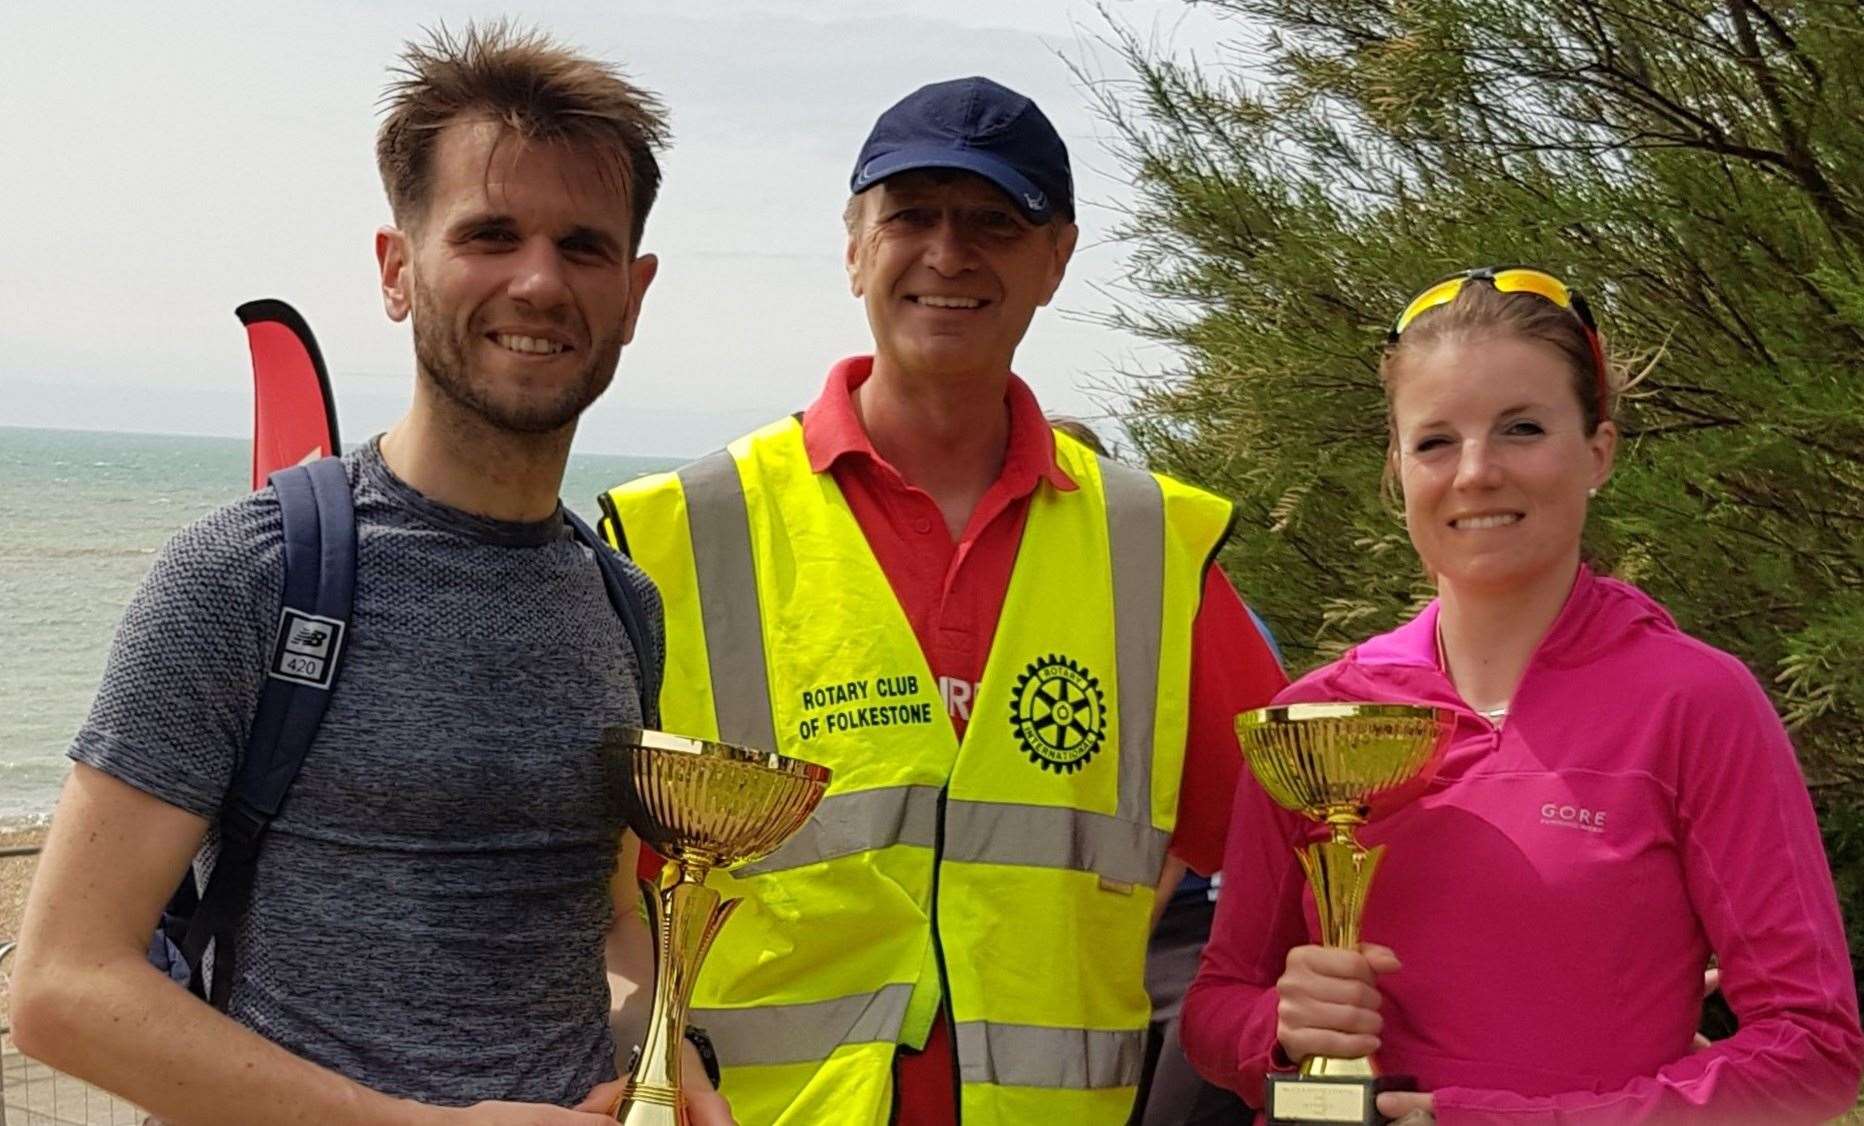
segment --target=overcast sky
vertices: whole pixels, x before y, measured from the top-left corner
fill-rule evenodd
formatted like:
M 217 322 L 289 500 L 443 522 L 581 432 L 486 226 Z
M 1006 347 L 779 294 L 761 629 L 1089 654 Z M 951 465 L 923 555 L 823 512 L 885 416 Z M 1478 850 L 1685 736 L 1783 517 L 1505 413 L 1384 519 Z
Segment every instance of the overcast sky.
M 381 314 L 370 241 L 387 214 L 372 158 L 376 100 L 400 43 L 440 18 L 451 25 L 508 11 L 491 5 L 377 3 L 0 4 L 0 424 L 248 436 L 250 367 L 232 307 L 252 297 L 284 297 L 308 317 L 331 366 L 344 434 L 353 440 L 383 428 L 404 408 L 412 375 L 408 332 Z M 659 253 L 662 269 L 612 390 L 586 417 L 576 447 L 584 452 L 695 455 L 812 399 L 830 362 L 867 348 L 866 321 L 845 287 L 839 215 L 855 150 L 880 110 L 921 83 L 981 72 L 1035 97 L 1064 135 L 1073 156 L 1082 208 L 1083 244 L 1053 309 L 1039 314 L 1016 365 L 1050 410 L 1100 416 L 1107 404 L 1094 390 L 1119 366 L 1168 362 L 1159 350 L 1073 317 L 1107 307 L 1096 286 L 1118 282 L 1125 252 L 1105 240 L 1111 212 L 1129 193 L 1068 61 L 1105 75 L 1120 69 L 1097 41 L 1107 25 L 1091 0 L 946 0 L 936 5 L 884 0 L 610 0 L 527 5 L 524 18 L 622 68 L 668 101 L 676 136 L 643 248 Z M 1181 52 L 1207 57 L 1234 28 L 1175 0 L 1104 0 L 1111 15 Z

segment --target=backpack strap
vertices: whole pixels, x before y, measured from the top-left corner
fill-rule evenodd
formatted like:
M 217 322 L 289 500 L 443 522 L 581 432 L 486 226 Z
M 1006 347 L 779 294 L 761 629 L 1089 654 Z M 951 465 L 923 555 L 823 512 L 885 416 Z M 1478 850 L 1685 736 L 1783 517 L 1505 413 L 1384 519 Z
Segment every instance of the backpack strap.
M 632 582 L 622 566 L 620 555 L 576 514 L 564 507 L 563 513 L 579 541 L 591 550 L 601 571 L 609 599 L 624 628 L 635 654 L 640 675 L 642 725 L 655 729 L 660 723 L 658 702 L 662 676 L 662 654 L 653 643 L 647 625 L 647 613 Z
M 279 502 L 283 526 L 285 582 L 277 636 L 238 776 L 220 813 L 220 854 L 179 946 L 190 972 L 192 989 L 203 992 L 201 962 L 211 941 L 216 963 L 209 1002 L 224 1011 L 233 979 L 233 931 L 249 900 L 259 846 L 266 828 L 279 812 L 320 724 L 342 661 L 353 601 L 356 562 L 356 539 L 350 482 L 342 461 L 333 457 L 275 472 L 270 478 Z
M 353 603 L 356 557 L 353 504 L 347 473 L 339 459 L 333 457 L 275 472 L 270 478 L 280 503 L 285 553 L 285 581 L 278 632 L 238 776 L 220 812 L 220 852 L 206 888 L 197 895 L 192 873 L 185 875 L 164 919 L 164 935 L 178 950 L 190 988 L 220 1010 L 226 1009 L 234 974 L 234 930 L 249 901 L 261 841 L 296 778 L 321 721 L 341 665 Z M 648 634 L 646 609 L 617 556 L 579 517 L 564 509 L 576 538 L 594 553 L 610 601 L 634 649 L 640 673 L 643 723 L 658 726 L 662 655 Z M 209 990 L 201 964 L 211 943 L 216 965 Z

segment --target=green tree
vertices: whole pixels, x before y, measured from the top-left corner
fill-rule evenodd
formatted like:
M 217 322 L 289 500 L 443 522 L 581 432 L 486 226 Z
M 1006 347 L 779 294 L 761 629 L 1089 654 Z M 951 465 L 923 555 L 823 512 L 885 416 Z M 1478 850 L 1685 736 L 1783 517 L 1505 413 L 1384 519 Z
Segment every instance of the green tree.
M 1761 3 L 1742 0 L 1209 0 L 1237 30 L 1217 65 L 1178 61 L 1127 30 L 1112 33 L 1137 78 L 1093 85 L 1141 196 L 1124 221 L 1136 291 L 1116 323 L 1174 347 L 1168 371 L 1141 374 L 1128 428 L 1153 464 L 1225 491 L 1241 503 L 1240 532 L 1225 562 L 1303 669 L 1408 616 L 1430 594 L 1391 502 L 1380 493 L 1385 437 L 1376 350 L 1396 309 L 1423 284 L 1464 265 L 1512 261 L 1543 263 L 1586 291 L 1618 356 L 1646 374 L 1620 413 L 1626 437 L 1614 478 L 1594 507 L 1591 554 L 1668 605 L 1685 629 L 1741 656 L 1770 687 L 1802 753 L 1851 928 L 1854 967 L 1864 961 L 1864 369 L 1864 7 L 1854 2 Z

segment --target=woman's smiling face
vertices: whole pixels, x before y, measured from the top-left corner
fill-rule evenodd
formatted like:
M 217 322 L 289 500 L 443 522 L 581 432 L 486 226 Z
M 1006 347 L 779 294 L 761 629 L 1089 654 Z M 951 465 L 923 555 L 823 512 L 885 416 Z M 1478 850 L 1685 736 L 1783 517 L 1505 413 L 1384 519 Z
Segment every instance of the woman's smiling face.
M 1557 574 L 1565 578 L 1577 564 L 1589 492 L 1609 476 L 1616 443 L 1616 428 L 1608 421 L 1588 436 L 1569 361 L 1553 346 L 1508 334 L 1458 335 L 1405 352 L 1394 375 L 1390 397 L 1396 459 L 1409 535 L 1423 563 L 1449 588 L 1494 592 L 1526 587 Z

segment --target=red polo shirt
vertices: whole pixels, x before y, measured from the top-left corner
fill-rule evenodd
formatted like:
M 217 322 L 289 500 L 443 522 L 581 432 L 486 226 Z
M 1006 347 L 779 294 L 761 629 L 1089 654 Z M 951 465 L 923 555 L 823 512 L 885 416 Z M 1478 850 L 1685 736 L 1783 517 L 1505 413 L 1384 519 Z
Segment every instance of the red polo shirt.
M 1077 487 L 1055 460 L 1053 435 L 1034 394 L 1013 375 L 1005 398 L 1011 426 L 1001 474 L 982 497 L 958 540 L 952 540 L 937 504 L 877 454 L 855 411 L 851 393 L 871 374 L 872 357 L 855 357 L 835 365 L 820 396 L 802 416 L 805 446 L 814 470 L 833 474 L 909 621 L 941 690 L 956 731 L 962 736 L 989 652 L 1033 493 L 1042 482 L 1068 492 Z M 1214 872 L 1221 863 L 1231 802 L 1243 763 L 1232 728 L 1236 713 L 1266 705 L 1287 679 L 1228 580 L 1212 565 L 1194 625 L 1188 738 L 1177 825 L 1170 850 L 1198 872 Z M 901 1051 L 898 1070 L 902 1122 L 906 1126 L 948 1126 L 955 1121 L 955 1081 L 946 1021 L 939 1020 L 923 1052 Z

